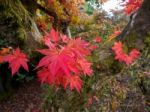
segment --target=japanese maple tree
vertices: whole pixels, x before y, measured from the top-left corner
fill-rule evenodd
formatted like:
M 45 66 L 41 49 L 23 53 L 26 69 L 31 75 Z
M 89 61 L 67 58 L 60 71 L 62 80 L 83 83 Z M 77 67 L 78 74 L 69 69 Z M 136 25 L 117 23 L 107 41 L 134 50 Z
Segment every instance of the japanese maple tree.
M 92 73 L 91 65 L 93 65 L 85 58 L 88 56 L 89 56 L 91 51 L 89 47 L 89 43 L 83 40 L 79 37 L 75 39 L 71 39 L 66 36 L 59 33 L 53 29 L 51 29 L 51 31 L 44 36 L 44 44 L 49 47 L 46 49 L 42 49 L 37 51 L 44 55 L 45 55 L 40 61 L 36 68 L 40 69 L 38 73 L 39 79 L 40 79 L 42 83 L 47 83 L 51 85 L 62 86 L 63 86 L 66 90 L 69 85 L 71 90 L 76 89 L 78 93 L 79 92 L 80 92 L 82 86 L 82 82 L 81 78 L 82 74 L 90 76 Z

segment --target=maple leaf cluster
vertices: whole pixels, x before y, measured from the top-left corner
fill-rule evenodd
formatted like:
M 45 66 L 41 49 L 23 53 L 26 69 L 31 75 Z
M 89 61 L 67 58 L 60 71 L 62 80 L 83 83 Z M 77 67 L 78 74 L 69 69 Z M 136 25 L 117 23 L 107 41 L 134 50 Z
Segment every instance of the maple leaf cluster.
M 39 63 L 35 69 L 39 69 L 38 73 L 37 73 L 39 78 L 42 83 L 47 83 L 51 85 L 59 86 L 63 86 L 66 90 L 67 89 L 69 85 L 71 90 L 76 89 L 79 93 L 82 87 L 82 83 L 81 77 L 82 75 L 87 76 L 91 76 L 92 72 L 91 66 L 92 64 L 86 59 L 91 53 L 91 47 L 88 42 L 87 42 L 83 40 L 79 37 L 75 39 L 71 39 L 65 35 L 61 34 L 53 29 L 48 33 L 46 33 L 43 39 L 43 43 L 49 48 L 46 49 L 36 50 L 45 56 L 41 59 Z M 28 66 L 27 62 L 29 61 L 27 55 L 22 52 L 18 47 L 11 52 L 1 57 L 0 56 L 1 62 L 8 62 L 11 69 L 12 76 L 13 76 L 19 71 L 20 67 L 23 67 L 27 72 L 28 70 Z M 4 50 L 0 52 L 3 54 Z
M 114 46 L 112 48 L 113 52 L 114 50 L 115 55 L 115 59 L 121 62 L 123 62 L 127 65 L 130 65 L 133 61 L 139 57 L 140 53 L 138 50 L 134 49 L 132 49 L 130 53 L 129 54 L 129 55 L 124 52 L 123 49 L 123 44 L 120 42 L 115 42 Z
M 127 1 L 126 1 L 125 5 L 124 3 L 125 9 L 124 10 L 127 15 L 130 14 L 139 8 L 143 2 L 143 0 L 129 0 Z
M 47 83 L 51 85 L 62 86 L 66 89 L 69 87 L 67 86 L 69 86 L 71 90 L 76 89 L 79 93 L 82 87 L 82 82 L 81 77 L 84 73 L 85 76 L 90 76 L 92 73 L 91 65 L 93 65 L 85 58 L 88 56 L 89 56 L 91 51 L 89 47 L 89 43 L 83 40 L 79 37 L 75 39 L 71 39 L 65 35 L 59 33 L 53 29 L 48 33 L 46 33 L 43 40 L 44 44 L 49 48 L 40 50 L 37 51 L 44 55 L 45 55 L 40 61 L 36 68 L 40 69 L 38 72 L 38 76 L 41 82 L 43 83 Z
M 12 52 L 12 54 L 10 54 L 3 56 L 3 60 L 4 62 L 8 62 L 9 63 L 9 67 L 11 68 L 12 77 L 16 72 L 18 72 L 20 67 L 23 67 L 27 72 L 28 70 L 28 64 L 27 66 L 28 59 L 26 55 L 25 53 L 24 55 L 23 51 L 22 53 L 18 47 L 17 49 Z

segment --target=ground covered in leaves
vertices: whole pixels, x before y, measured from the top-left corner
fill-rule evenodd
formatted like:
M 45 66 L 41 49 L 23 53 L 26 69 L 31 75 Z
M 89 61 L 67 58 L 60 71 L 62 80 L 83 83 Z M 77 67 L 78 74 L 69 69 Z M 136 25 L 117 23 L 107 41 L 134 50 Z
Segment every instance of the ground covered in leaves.
M 35 80 L 30 82 L 22 84 L 17 90 L 15 90 L 14 94 L 10 95 L 12 96 L 10 97 L 5 100 L 0 102 L 0 112 L 39 112 L 39 108 L 41 107 L 43 91 L 41 87 L 39 82 Z

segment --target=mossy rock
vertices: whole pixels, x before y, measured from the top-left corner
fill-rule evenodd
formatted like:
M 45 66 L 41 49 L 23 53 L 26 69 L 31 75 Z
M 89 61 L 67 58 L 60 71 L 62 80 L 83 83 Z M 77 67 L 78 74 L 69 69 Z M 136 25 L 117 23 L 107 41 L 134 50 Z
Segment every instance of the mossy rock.
M 102 68 L 100 69 L 103 71 L 107 71 L 108 73 L 115 74 L 120 72 L 124 65 L 121 63 L 120 63 L 114 59 L 114 56 L 112 51 L 108 49 L 104 49 L 106 50 L 100 51 L 100 57 L 99 55 L 100 60 L 100 64 Z

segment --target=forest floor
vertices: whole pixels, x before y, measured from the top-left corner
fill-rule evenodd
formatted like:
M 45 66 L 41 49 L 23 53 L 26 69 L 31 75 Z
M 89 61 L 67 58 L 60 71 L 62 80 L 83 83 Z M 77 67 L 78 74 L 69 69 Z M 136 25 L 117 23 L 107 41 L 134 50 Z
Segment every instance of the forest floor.
M 33 80 L 29 82 L 21 85 L 18 89 L 14 91 L 14 95 L 13 93 L 9 98 L 5 100 L 0 102 L 0 112 L 40 112 L 40 110 L 38 109 L 40 109 L 43 97 L 42 98 L 43 92 L 43 91 L 41 87 L 39 82 L 35 80 Z
M 15 89 L 12 95 L 8 98 L 3 101 L 0 101 L 0 112 L 43 112 L 40 109 L 42 108 L 43 98 L 44 92 L 45 92 L 43 88 L 41 86 L 40 82 L 39 82 L 36 80 L 32 80 L 32 81 L 25 83 L 24 83 L 17 88 L 19 89 Z M 125 100 L 124 104 L 128 104 L 129 101 L 138 102 L 142 102 L 141 97 L 141 95 L 139 95 L 136 93 L 128 95 L 131 96 L 135 95 L 133 96 L 135 97 L 129 97 L 129 99 Z M 143 109 L 142 105 L 136 107 L 138 111 L 131 111 L 134 112 L 146 112 L 148 111 L 143 111 Z M 125 111 L 128 112 L 130 112 L 130 108 L 129 107 L 129 111 Z M 148 104 L 146 107 L 149 108 Z M 123 111 L 117 111 L 120 112 L 125 112 Z

